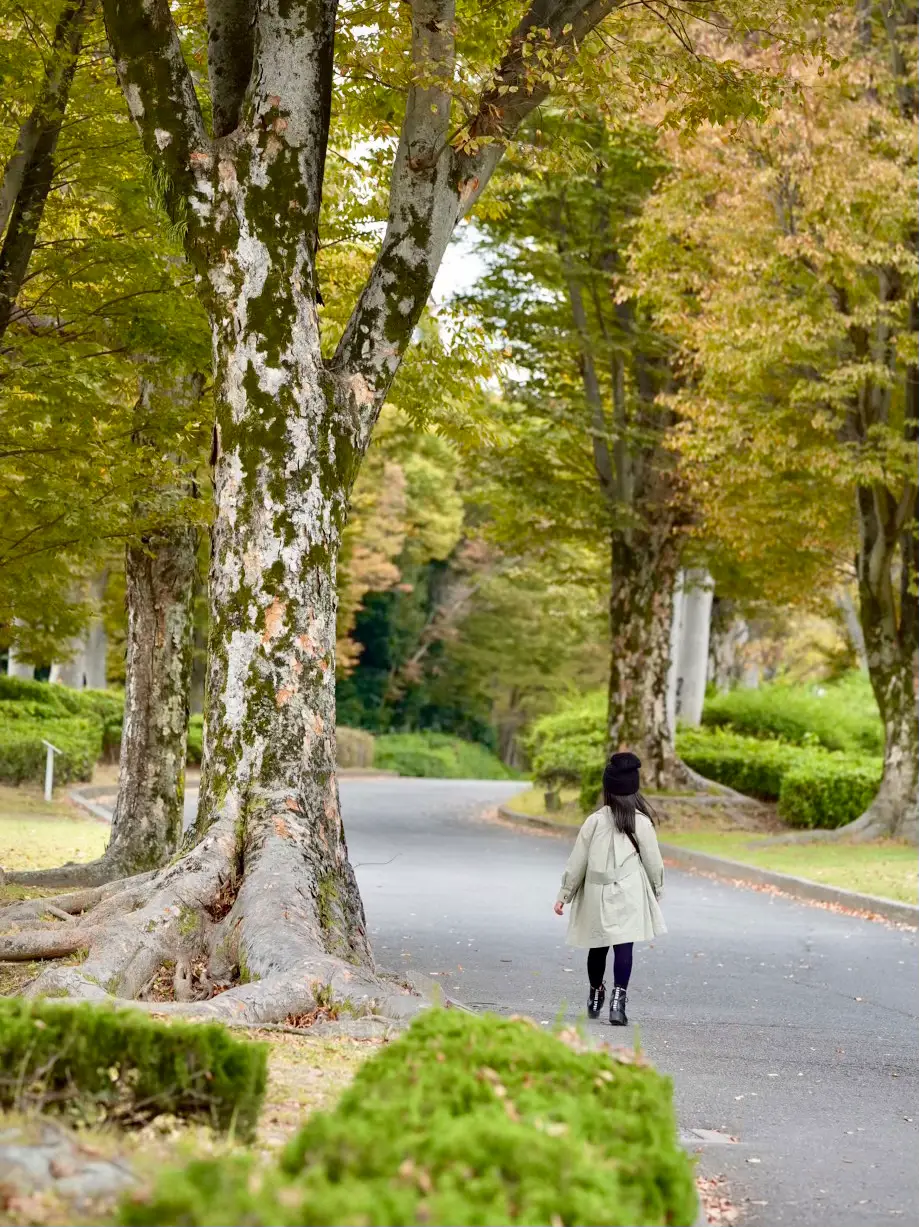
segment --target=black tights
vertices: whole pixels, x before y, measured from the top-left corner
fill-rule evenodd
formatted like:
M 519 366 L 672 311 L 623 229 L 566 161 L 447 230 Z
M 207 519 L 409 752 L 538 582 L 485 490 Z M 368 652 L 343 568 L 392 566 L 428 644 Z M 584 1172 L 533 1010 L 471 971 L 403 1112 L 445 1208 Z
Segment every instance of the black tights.
M 614 944 L 614 986 L 627 989 L 632 969 L 633 943 Z M 606 967 L 609 946 L 590 948 L 587 960 L 587 968 L 589 981 L 591 988 L 598 988 L 602 985 Z

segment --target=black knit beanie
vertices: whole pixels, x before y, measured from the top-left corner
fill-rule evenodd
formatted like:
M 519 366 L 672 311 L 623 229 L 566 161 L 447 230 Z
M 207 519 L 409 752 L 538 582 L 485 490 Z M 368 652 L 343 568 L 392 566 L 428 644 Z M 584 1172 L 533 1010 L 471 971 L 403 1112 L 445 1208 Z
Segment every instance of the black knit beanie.
M 618 752 L 611 755 L 603 773 L 603 784 L 604 792 L 616 796 L 625 796 L 637 793 L 640 787 L 639 770 L 642 764 L 637 756 L 629 752 Z

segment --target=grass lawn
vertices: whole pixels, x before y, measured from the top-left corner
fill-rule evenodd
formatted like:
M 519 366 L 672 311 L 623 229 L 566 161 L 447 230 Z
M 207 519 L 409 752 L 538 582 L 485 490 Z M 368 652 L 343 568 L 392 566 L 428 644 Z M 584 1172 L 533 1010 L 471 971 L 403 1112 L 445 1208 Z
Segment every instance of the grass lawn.
M 44 801 L 41 790 L 36 787 L 13 787 L 0 785 L 0 866 L 9 869 L 26 869 L 45 868 L 71 861 L 90 861 L 102 853 L 108 840 L 110 826 L 92 818 L 79 808 L 64 800 Z M 23 897 L 23 891 L 14 887 L 0 887 L 0 903 Z
M 669 843 L 771 870 L 790 874 L 824 884 L 909 903 L 916 904 L 919 885 L 916 848 L 904 843 L 885 841 L 866 845 L 846 842 L 828 844 L 768 845 L 765 837 L 753 835 L 747 831 L 710 831 L 701 822 L 696 829 L 666 832 L 661 836 Z

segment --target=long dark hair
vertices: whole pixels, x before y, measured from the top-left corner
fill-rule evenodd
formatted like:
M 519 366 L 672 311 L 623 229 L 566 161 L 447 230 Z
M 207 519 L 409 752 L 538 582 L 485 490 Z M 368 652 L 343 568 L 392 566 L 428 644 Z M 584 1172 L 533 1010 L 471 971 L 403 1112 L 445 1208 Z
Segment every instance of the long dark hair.
M 604 787 L 604 803 L 610 809 L 616 829 L 630 837 L 635 836 L 635 814 L 639 811 L 646 815 L 653 823 L 657 824 L 657 817 L 653 809 L 640 792 L 627 795 L 619 795 L 610 793 Z

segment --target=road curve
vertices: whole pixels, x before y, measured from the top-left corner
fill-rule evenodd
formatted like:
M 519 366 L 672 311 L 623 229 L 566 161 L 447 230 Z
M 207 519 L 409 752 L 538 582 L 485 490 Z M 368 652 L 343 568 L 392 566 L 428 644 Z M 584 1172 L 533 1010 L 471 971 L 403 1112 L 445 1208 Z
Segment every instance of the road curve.
M 917 1053 L 919 984 L 916 934 L 673 870 L 668 875 L 664 906 L 670 932 L 651 946 L 638 947 L 629 1003 L 630 1017 L 655 1065 L 673 1076 L 681 1126 L 689 1139 L 695 1130 L 715 1131 L 699 1146 L 702 1171 L 726 1175 L 751 1227 L 869 1227 L 919 1223 L 919 1062 Z M 520 785 L 479 781 L 344 779 L 340 787 L 350 854 L 356 868 L 378 962 L 437 975 L 449 992 L 474 1005 L 501 1013 L 526 1013 L 544 1023 L 582 1014 L 586 990 L 582 953 L 564 946 L 565 923 L 553 914 L 552 905 L 568 847 L 567 837 L 539 835 L 480 820 L 480 811 L 510 797 Z

